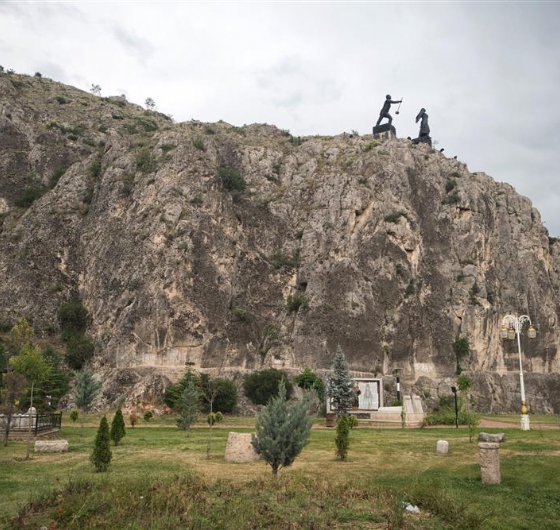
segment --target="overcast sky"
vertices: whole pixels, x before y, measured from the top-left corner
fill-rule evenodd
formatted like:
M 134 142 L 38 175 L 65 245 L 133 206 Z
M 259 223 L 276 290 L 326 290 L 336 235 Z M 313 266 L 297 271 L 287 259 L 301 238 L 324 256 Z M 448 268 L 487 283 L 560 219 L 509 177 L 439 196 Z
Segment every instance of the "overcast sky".
M 179 121 L 194 119 L 210 122 L 223 120 L 234 125 L 269 122 L 296 135 L 334 135 L 355 130 L 362 134 L 370 133 L 386 94 L 405 99 L 394 121 L 399 137 L 417 136 L 418 128 L 413 119 L 421 107 L 427 108 L 433 138 L 449 157 L 456 155 L 473 171 L 484 171 L 498 181 L 509 182 L 538 208 L 552 237 L 560 234 L 560 2 L 323 2 L 317 1 L 255 2 L 123 2 L 28 2 L 0 0 L 0 65 L 31 75 L 37 71 L 55 80 L 86 90 L 98 83 L 104 96 L 125 94 L 129 100 L 142 105 L 148 96 L 154 99 L 158 109 Z

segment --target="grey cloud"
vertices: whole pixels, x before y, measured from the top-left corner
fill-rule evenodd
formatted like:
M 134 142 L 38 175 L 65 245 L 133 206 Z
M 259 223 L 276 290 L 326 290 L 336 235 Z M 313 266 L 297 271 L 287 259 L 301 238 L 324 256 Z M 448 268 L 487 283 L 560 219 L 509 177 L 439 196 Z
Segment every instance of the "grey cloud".
M 150 58 L 154 54 L 156 47 L 148 40 L 138 36 L 132 32 L 130 32 L 119 26 L 112 26 L 112 32 L 116 39 L 128 52 L 135 56 L 143 62 Z

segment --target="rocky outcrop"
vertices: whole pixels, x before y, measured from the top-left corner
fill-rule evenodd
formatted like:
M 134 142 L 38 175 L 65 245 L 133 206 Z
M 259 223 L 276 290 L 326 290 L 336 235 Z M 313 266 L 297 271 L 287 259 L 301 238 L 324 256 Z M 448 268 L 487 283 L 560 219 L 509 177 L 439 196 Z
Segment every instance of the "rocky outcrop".
M 519 408 L 517 345 L 499 343 L 498 333 L 503 315 L 512 310 L 529 314 L 538 330 L 536 341 L 523 340 L 527 395 L 531 410 L 560 411 L 558 384 L 559 361 L 560 243 L 549 236 L 530 200 L 482 173 L 470 173 L 465 165 L 427 147 L 396 138 L 380 142 L 352 135 L 297 138 L 270 125 L 233 126 L 226 124 L 180 123 L 117 98 L 100 98 L 48 80 L 3 74 L 0 78 L 0 317 L 10 322 L 25 314 L 46 334 L 57 332 L 56 312 L 60 303 L 79 296 L 91 316 L 89 331 L 99 344 L 95 363 L 108 371 L 151 366 L 160 376 L 175 380 L 187 366 L 216 372 L 253 370 L 264 365 L 328 370 L 337 344 L 341 344 L 353 370 L 390 376 L 398 368 L 405 391 L 412 389 L 428 401 L 447 391 L 458 364 L 451 344 L 459 334 L 468 337 L 473 354 L 460 362 L 475 381 L 474 392 L 484 408 L 499 411 Z M 34 194 L 42 196 L 30 204 L 25 198 Z

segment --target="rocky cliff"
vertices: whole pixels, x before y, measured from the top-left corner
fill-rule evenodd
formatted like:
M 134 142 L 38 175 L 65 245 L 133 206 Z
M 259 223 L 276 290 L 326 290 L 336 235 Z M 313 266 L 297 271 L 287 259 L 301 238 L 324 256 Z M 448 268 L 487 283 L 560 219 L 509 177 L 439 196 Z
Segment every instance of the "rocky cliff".
M 237 127 L 224 123 L 174 123 L 165 115 L 143 109 L 119 97 L 101 98 L 46 79 L 1 73 L 0 86 L 0 319 L 11 322 L 26 314 L 43 334 L 57 334 L 57 309 L 61 303 L 79 297 L 91 316 L 88 332 L 97 342 L 96 365 L 120 377 L 135 366 L 150 370 L 174 379 L 189 365 L 199 369 L 245 371 L 267 365 L 329 369 L 337 343 L 342 346 L 354 371 L 392 376 L 397 368 L 406 388 L 429 401 L 448 391 L 458 363 L 451 344 L 460 335 L 468 337 L 473 353 L 460 363 L 475 379 L 475 394 L 481 410 L 516 410 L 519 405 L 519 365 L 516 344 L 502 344 L 498 337 L 502 317 L 511 310 L 530 315 L 538 331 L 537 340 L 522 339 L 528 404 L 532 411 L 560 411 L 560 330 L 560 243 L 549 237 L 535 208 L 509 185 L 481 173 L 470 173 L 465 165 L 425 146 L 398 139 L 377 142 L 371 136 L 295 137 L 268 124 Z

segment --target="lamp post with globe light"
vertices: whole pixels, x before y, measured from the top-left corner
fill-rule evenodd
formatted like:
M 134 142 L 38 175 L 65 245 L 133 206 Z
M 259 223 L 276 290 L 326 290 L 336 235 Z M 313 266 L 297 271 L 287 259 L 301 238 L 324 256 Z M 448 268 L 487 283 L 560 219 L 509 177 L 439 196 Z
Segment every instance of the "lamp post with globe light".
M 522 362 L 522 357 L 520 337 L 525 324 L 528 324 L 527 334 L 530 339 L 536 338 L 536 330 L 532 325 L 530 317 L 526 315 L 517 316 L 517 315 L 508 314 L 502 318 L 502 326 L 500 332 L 500 338 L 504 340 L 514 340 L 517 338 L 519 360 L 521 399 L 521 429 L 525 431 L 531 430 L 526 401 Z

